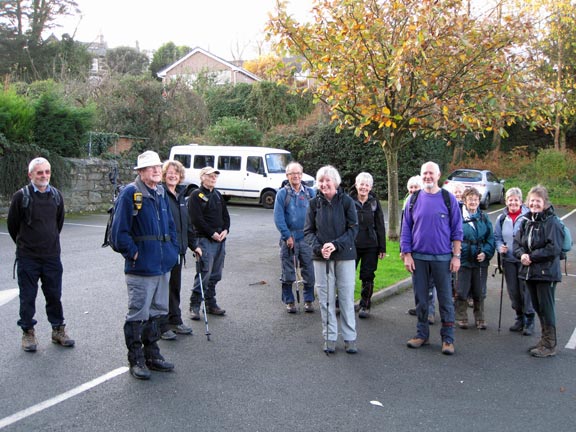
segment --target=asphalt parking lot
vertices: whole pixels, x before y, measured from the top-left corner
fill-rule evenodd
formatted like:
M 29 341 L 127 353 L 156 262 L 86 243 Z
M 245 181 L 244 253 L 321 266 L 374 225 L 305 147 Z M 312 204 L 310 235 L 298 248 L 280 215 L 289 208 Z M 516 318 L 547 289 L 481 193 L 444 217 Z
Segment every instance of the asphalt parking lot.
M 515 317 L 505 296 L 502 331 L 497 330 L 500 276 L 489 278 L 487 303 L 488 331 L 457 330 L 454 357 L 440 354 L 439 326 L 432 327 L 430 346 L 417 350 L 406 349 L 405 341 L 414 334 L 415 320 L 405 312 L 413 304 L 412 290 L 386 291 L 386 299 L 374 306 L 370 319 L 358 321 L 358 355 L 345 354 L 340 340 L 336 354 L 328 357 L 322 351 L 320 313 L 287 315 L 280 301 L 278 239 L 272 220 L 272 211 L 251 205 L 230 205 L 232 222 L 223 279 L 218 288 L 219 304 L 228 311 L 225 318 L 209 316 L 211 342 L 204 335 L 204 323 L 187 321 L 194 329 L 194 336 L 161 342 L 162 352 L 177 365 L 173 373 L 154 373 L 150 382 L 135 381 L 128 373 L 122 327 L 127 308 L 122 259 L 108 248 L 100 248 L 107 215 L 68 217 L 62 235 L 64 274 L 64 307 L 70 333 L 77 341 L 77 347 L 68 350 L 50 343 L 50 328 L 45 318 L 41 296 L 37 303 L 39 350 L 34 355 L 20 350 L 20 332 L 16 324 L 18 315 L 17 286 L 12 277 L 14 246 L 0 221 L 0 336 L 4 345 L 0 355 L 0 429 L 8 431 L 142 431 L 167 430 L 246 431 L 375 430 L 400 431 L 573 430 L 576 395 L 576 355 L 572 340 L 576 323 L 576 252 L 569 253 L 568 274 L 557 290 L 557 314 L 560 355 L 551 359 L 531 359 L 525 350 L 537 337 L 524 337 L 507 330 Z M 189 263 L 184 272 L 183 299 L 188 297 L 195 267 Z M 576 213 L 564 220 L 576 234 Z M 566 215 L 571 209 L 560 209 Z

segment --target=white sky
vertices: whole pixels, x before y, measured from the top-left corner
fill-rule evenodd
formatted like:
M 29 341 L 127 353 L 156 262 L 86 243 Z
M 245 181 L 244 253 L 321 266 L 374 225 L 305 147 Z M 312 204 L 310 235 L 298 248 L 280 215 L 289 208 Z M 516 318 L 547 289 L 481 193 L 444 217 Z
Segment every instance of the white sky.
M 82 13 L 81 15 L 63 18 L 57 22 L 63 26 L 52 29 L 53 33 L 60 37 L 64 32 L 74 36 L 75 40 L 86 42 L 96 41 L 101 33 L 110 48 L 125 46 L 136 47 L 137 42 L 141 50 L 155 50 L 167 42 L 173 42 L 178 46 L 201 47 L 224 59 L 230 60 L 239 58 L 239 52 L 243 60 L 257 57 L 257 42 L 265 39 L 263 30 L 268 20 L 268 13 L 274 10 L 276 0 L 100 0 L 76 0 Z M 287 0 L 287 9 L 300 21 L 304 20 L 312 7 L 313 0 Z

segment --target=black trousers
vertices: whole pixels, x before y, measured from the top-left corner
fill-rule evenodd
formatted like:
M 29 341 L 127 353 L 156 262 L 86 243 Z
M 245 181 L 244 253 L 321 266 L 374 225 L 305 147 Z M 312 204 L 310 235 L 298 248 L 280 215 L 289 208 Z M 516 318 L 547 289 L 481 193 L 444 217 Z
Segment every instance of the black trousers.
M 39 258 L 19 257 L 17 263 L 17 273 L 19 289 L 20 309 L 20 318 L 17 323 L 23 330 L 28 330 L 34 327 L 37 322 L 34 318 L 36 310 L 35 304 L 38 291 L 38 282 L 41 281 L 41 288 L 45 298 L 46 304 L 46 312 L 48 320 L 53 328 L 64 324 L 63 308 L 61 302 L 63 267 L 59 256 L 55 257 Z

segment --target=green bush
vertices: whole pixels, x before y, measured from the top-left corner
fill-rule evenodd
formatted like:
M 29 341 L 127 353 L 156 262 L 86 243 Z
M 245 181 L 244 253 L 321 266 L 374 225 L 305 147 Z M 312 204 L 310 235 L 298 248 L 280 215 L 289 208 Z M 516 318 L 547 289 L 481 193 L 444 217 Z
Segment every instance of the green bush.
M 260 145 L 262 138 L 262 134 L 258 129 L 253 122 L 235 117 L 224 117 L 220 119 L 213 125 L 209 127 L 206 133 L 207 136 L 212 143 L 223 145 L 239 145 L 256 146 Z
M 35 141 L 42 147 L 54 153 L 63 157 L 79 157 L 85 152 L 87 140 L 86 139 L 87 133 L 91 128 L 93 117 L 93 111 L 89 108 L 79 108 L 66 104 L 54 93 L 44 93 L 38 100 L 35 107 L 34 130 Z
M 22 143 L 31 141 L 33 136 L 33 130 L 32 130 L 34 115 L 34 109 L 26 98 L 17 94 L 11 90 L 0 92 L 0 133 L 3 134 L 8 141 L 18 142 Z

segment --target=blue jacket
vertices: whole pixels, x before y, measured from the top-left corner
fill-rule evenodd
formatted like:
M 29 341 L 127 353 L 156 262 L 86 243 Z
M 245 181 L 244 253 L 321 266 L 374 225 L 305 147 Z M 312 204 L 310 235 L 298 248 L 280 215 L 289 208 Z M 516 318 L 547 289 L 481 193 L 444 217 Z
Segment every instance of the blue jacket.
M 306 242 L 312 247 L 314 260 L 323 260 L 321 250 L 323 245 L 330 242 L 334 244 L 336 249 L 331 256 L 330 260 L 352 260 L 356 259 L 355 239 L 358 232 L 358 225 L 356 209 L 352 198 L 339 188 L 336 194 L 329 202 L 320 191 L 315 198 L 310 201 L 306 216 L 304 231 Z
M 138 177 L 135 182 L 128 185 L 124 188 L 117 199 L 115 213 L 111 229 L 112 240 L 125 259 L 125 273 L 146 276 L 155 276 L 164 274 L 170 271 L 177 262 L 179 254 L 179 243 L 173 217 L 169 209 L 168 197 L 163 187 L 159 185 L 155 191 L 146 187 Z M 137 191 L 142 193 L 142 206 L 134 217 L 134 195 Z M 138 256 L 136 260 L 133 259 L 138 251 Z
M 508 247 L 508 252 L 502 256 L 502 260 L 509 262 L 520 262 L 513 254 L 513 243 L 514 237 L 518 231 L 522 220 L 523 220 L 522 216 L 526 215 L 530 211 L 526 206 L 522 205 L 521 210 L 521 214 L 516 219 L 514 223 L 509 216 L 508 208 L 504 208 L 503 212 L 496 219 L 494 226 L 494 234 L 496 250 L 497 252 L 502 245 L 506 244 Z
M 274 206 L 274 222 L 281 236 L 281 240 L 284 241 L 293 236 L 296 241 L 304 239 L 304 226 L 307 209 L 309 205 L 309 197 L 314 198 L 316 194 L 315 190 L 307 187 L 302 184 L 298 194 L 291 188 L 290 193 L 286 187 L 282 187 L 277 193 Z M 286 205 L 287 193 L 291 194 Z
M 495 250 L 495 244 L 492 224 L 487 216 L 480 210 L 463 220 L 462 224 L 463 230 L 463 238 L 461 252 L 461 266 L 469 268 L 488 267 L 490 259 L 494 256 Z M 486 255 L 484 261 L 480 262 L 476 260 L 477 255 L 482 252 Z

